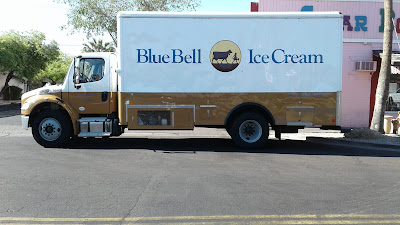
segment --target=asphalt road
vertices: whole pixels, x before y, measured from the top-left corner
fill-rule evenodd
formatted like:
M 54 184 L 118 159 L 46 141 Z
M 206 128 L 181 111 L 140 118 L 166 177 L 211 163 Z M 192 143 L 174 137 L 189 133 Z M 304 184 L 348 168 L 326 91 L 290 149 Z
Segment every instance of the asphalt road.
M 400 153 L 386 152 L 379 149 L 363 149 L 355 147 L 339 147 L 293 140 L 270 142 L 267 148 L 250 151 L 244 151 L 235 147 L 229 138 L 190 138 L 158 139 L 138 138 L 128 134 L 120 138 L 98 139 L 85 139 L 76 141 L 67 149 L 46 149 L 36 144 L 29 131 L 21 130 L 18 111 L 0 112 L 0 223 L 96 223 L 192 223 L 231 223 L 320 224 L 333 224 L 356 221 L 371 224 L 384 223 L 400 223 Z

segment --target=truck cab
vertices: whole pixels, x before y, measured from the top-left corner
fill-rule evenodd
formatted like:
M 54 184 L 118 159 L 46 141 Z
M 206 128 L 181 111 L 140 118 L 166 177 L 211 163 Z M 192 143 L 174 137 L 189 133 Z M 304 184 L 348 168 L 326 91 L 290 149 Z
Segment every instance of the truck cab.
M 24 128 L 32 127 L 33 136 L 38 143 L 46 147 L 56 147 L 61 146 L 68 142 L 70 137 L 76 135 L 80 137 L 89 137 L 93 136 L 100 137 L 120 134 L 121 130 L 111 129 L 113 123 L 118 125 L 117 112 L 117 58 L 115 54 L 111 53 L 84 53 L 74 58 L 62 84 L 50 86 L 46 86 L 23 94 L 21 98 L 21 105 L 22 123 Z

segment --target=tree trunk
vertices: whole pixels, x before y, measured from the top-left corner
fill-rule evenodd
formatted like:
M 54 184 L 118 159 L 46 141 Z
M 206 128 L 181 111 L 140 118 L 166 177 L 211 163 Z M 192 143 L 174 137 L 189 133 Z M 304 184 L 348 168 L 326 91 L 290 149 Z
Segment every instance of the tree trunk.
M 14 77 L 14 72 L 12 71 L 11 70 L 8 74 L 4 85 L 0 92 L 0 97 L 2 96 L 4 92 L 8 89 L 9 85 L 10 84 L 8 84 L 10 80 Z
M 388 88 L 390 79 L 391 71 L 391 65 L 392 43 L 392 37 L 393 25 L 392 21 L 393 5 L 392 0 L 384 0 L 384 28 L 383 47 L 382 60 L 376 92 L 375 104 L 370 129 L 377 131 L 384 134 L 383 123 L 384 125 L 384 116 L 386 101 L 388 97 Z

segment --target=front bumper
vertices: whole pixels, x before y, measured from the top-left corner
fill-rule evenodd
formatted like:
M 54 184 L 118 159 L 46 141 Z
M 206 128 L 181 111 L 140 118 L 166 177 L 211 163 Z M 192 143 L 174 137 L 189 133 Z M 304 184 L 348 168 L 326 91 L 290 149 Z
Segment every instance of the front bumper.
M 25 115 L 22 115 L 21 118 L 22 128 L 26 130 L 28 130 L 29 124 L 29 116 Z

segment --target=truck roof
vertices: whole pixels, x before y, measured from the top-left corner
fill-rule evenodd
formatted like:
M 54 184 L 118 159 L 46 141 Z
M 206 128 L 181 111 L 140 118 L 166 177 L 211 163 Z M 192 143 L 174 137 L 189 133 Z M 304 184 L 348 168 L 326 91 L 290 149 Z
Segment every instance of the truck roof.
M 337 11 L 331 12 L 233 12 L 205 12 L 207 13 L 201 12 L 158 12 L 136 11 L 122 11 L 118 13 L 118 18 L 247 18 L 249 19 L 266 18 L 280 19 L 285 18 L 335 18 L 344 17 L 341 13 Z
M 89 57 L 93 56 L 94 57 L 102 57 L 109 56 L 111 54 L 116 54 L 113 52 L 83 52 L 80 54 L 78 54 L 78 56 L 82 56 Z

